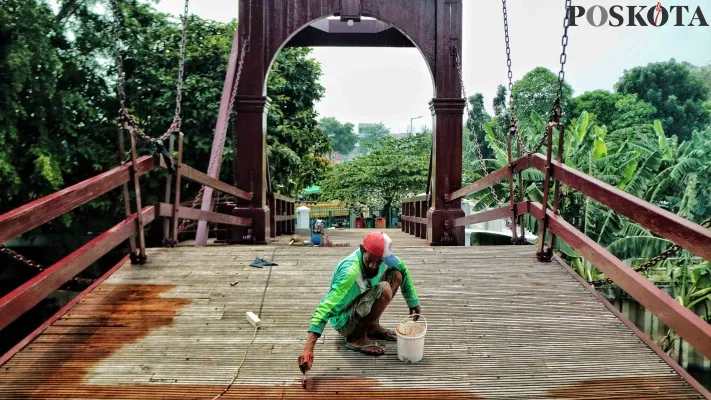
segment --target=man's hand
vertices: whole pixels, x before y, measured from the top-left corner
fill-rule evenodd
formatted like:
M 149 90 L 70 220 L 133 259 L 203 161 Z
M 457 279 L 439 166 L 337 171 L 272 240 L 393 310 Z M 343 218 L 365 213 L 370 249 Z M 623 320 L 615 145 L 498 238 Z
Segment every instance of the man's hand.
M 309 331 L 304 349 L 303 350 L 298 359 L 299 367 L 303 373 L 304 373 L 311 369 L 313 362 L 313 352 L 316 342 L 320 335 Z
M 302 373 L 305 373 L 311 369 L 313 362 L 313 352 L 309 350 L 305 349 L 304 349 L 300 355 L 298 359 L 299 367 Z
M 419 319 L 419 315 L 421 315 L 421 308 L 419 305 L 411 308 L 410 309 L 410 315 L 416 314 L 415 315 L 413 318 L 414 321 L 416 321 Z

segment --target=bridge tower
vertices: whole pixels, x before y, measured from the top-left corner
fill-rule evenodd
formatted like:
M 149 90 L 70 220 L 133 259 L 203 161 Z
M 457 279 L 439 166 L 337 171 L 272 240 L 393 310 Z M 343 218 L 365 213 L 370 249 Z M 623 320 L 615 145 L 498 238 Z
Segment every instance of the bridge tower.
M 252 201 L 240 200 L 240 216 L 251 217 L 254 222 L 254 234 L 258 243 L 265 243 L 270 233 L 270 209 L 268 205 L 268 186 L 266 144 L 268 99 L 266 91 L 268 72 L 281 48 L 295 46 L 349 46 L 416 47 L 424 58 L 432 76 L 433 98 L 430 103 L 433 121 L 433 149 L 431 185 L 432 199 L 427 215 L 428 222 L 427 239 L 432 244 L 439 244 L 445 229 L 445 221 L 463 216 L 459 199 L 446 203 L 444 195 L 460 188 L 462 175 L 462 134 L 464 101 L 456 63 L 455 51 L 462 48 L 462 0 L 239 0 L 239 33 L 241 38 L 250 40 L 245 52 L 242 73 L 234 107 L 237 114 L 236 125 L 236 154 L 235 183 L 238 188 L 254 193 Z M 459 243 L 463 243 L 464 230 L 461 226 L 450 231 Z M 324 19 L 336 15 L 341 19 Z M 241 231 L 235 233 L 239 238 Z

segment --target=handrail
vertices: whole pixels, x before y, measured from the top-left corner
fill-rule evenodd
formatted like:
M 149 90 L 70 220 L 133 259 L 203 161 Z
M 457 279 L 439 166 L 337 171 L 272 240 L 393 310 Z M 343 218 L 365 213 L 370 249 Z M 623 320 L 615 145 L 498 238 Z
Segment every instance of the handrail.
M 706 357 L 711 359 L 711 324 L 704 321 L 690 310 L 679 303 L 639 273 L 625 264 L 606 249 L 557 215 L 551 210 L 546 210 L 550 230 L 603 272 L 642 305 L 653 313 L 664 323 Z M 544 212 L 541 203 L 531 202 L 529 206 L 530 214 L 540 222 L 543 218 Z
M 711 326 L 672 298 L 639 273 L 625 264 L 606 249 L 560 217 L 556 212 L 539 203 L 526 201 L 460 218 L 450 221 L 450 226 L 458 227 L 471 223 L 483 222 L 509 216 L 528 214 L 545 224 L 550 233 L 557 236 L 584 257 L 689 343 L 704 356 L 711 357 Z M 513 179 L 513 173 L 529 168 L 534 168 L 545 173 L 548 165 L 548 173 L 551 178 L 576 190 L 636 222 L 655 233 L 706 259 L 711 261 L 711 231 L 608 184 L 554 160 L 548 161 L 543 155 L 537 153 L 521 158 L 470 185 L 447 196 L 452 199 L 481 190 L 507 179 Z
M 595 178 L 589 176 L 557 161 L 551 161 L 552 175 L 555 179 L 607 206 L 611 209 L 631 219 L 653 232 L 673 242 L 699 256 L 711 261 L 711 231 L 702 226 L 678 216 Z M 535 154 L 531 165 L 542 172 L 545 168 L 545 158 L 539 154 Z
M 468 185 L 450 194 L 445 195 L 445 201 L 452 201 L 488 188 L 504 180 L 510 176 L 512 172 L 511 166 L 507 165 Z M 529 155 L 518 158 L 512 162 L 513 168 L 513 173 L 519 172 L 528 168 L 531 167 L 532 157 Z
M 553 178 L 607 206 L 611 209 L 627 217 L 653 232 L 675 243 L 699 256 L 711 261 L 711 231 L 698 224 L 683 218 L 597 179 L 585 174 L 557 161 L 551 160 L 551 173 Z M 454 199 L 456 194 L 468 188 L 479 188 L 475 192 L 502 181 L 510 177 L 508 165 L 472 184 L 451 194 L 450 198 Z M 542 155 L 537 153 L 530 156 L 522 157 L 514 161 L 514 173 L 521 169 L 534 168 L 545 173 L 546 158 Z M 462 217 L 455 220 L 456 227 L 468 224 Z
M 291 234 L 295 232 L 295 221 L 296 217 L 295 204 L 295 199 L 275 192 L 269 192 L 268 196 L 270 211 L 270 237 L 276 237 L 285 234 Z
M 0 299 L 0 331 L 6 327 L 24 313 L 36 305 L 53 292 L 108 252 L 126 240 L 131 236 L 137 233 L 137 213 L 134 214 L 92 240 L 43 271 Z M 154 220 L 156 216 L 154 206 L 149 206 L 142 209 L 141 213 L 146 224 Z
M 117 246 L 137 234 L 141 234 L 144 227 L 158 217 L 172 217 L 177 230 L 177 219 L 201 219 L 219 223 L 248 227 L 252 225 L 252 219 L 225 214 L 208 212 L 180 206 L 180 185 L 176 185 L 175 204 L 159 203 L 155 206 L 139 207 L 142 212 L 133 214 L 21 285 L 0 299 L 0 330 L 5 328 L 23 314 Z M 131 139 L 132 161 L 0 215 L 0 243 L 7 241 L 56 218 L 132 180 L 137 199 L 135 204 L 140 204 L 139 177 L 159 166 L 166 167 L 164 160 L 157 161 L 155 156 L 135 157 L 135 139 Z M 224 192 L 249 200 L 253 195 L 209 176 L 180 162 L 182 154 L 182 133 L 179 137 L 179 149 L 177 161 L 180 173 L 175 175 L 176 182 L 182 176 Z M 145 262 L 143 241 L 140 253 L 131 255 L 131 261 L 139 263 Z
M 130 181 L 133 163 L 129 162 L 122 165 L 49 195 L 36 200 L 4 214 L 0 215 L 0 243 L 6 242 L 62 215 L 76 208 L 121 185 Z M 136 163 L 136 174 L 140 176 L 154 169 L 155 158 L 151 156 L 145 156 L 138 159 Z
M 231 215 L 205 211 L 189 207 L 179 206 L 177 208 L 176 216 L 181 219 L 200 220 L 216 223 L 248 227 L 252 225 L 252 218 L 247 218 L 239 217 Z M 172 217 L 174 205 L 166 203 L 156 203 L 156 216 L 165 217 Z
M 183 163 L 180 163 L 178 170 L 182 176 L 190 180 L 203 185 L 248 201 L 253 200 L 253 194 L 240 189 L 219 180 L 211 177 L 204 173 Z M 167 168 L 165 161 L 161 158 L 160 163 L 160 168 Z
M 425 201 L 429 198 L 428 197 L 427 195 L 417 195 L 419 196 L 415 196 L 401 200 L 401 203 L 407 203 L 421 201 Z

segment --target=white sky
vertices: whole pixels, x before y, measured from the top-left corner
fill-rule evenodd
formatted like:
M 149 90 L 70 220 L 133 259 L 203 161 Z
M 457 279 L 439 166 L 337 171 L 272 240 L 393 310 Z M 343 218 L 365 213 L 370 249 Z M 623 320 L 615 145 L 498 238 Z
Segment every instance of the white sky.
M 408 130 L 411 117 L 425 116 L 414 121 L 415 131 L 424 125 L 432 125 L 428 103 L 433 96 L 431 79 L 425 62 L 417 49 L 373 48 L 322 48 L 315 48 L 313 55 L 321 63 L 323 71 L 321 82 L 326 89 L 325 97 L 316 106 L 321 117 L 329 116 L 356 124 L 360 122 L 384 122 L 394 133 Z M 625 69 L 672 58 L 698 65 L 711 64 L 711 27 L 676 27 L 669 23 L 662 27 L 592 27 L 581 17 L 577 27 L 570 27 L 566 80 L 573 88 L 576 95 L 590 90 L 601 89 L 611 90 Z M 506 84 L 507 76 L 501 2 L 497 0 L 464 0 L 463 48 L 463 69 L 465 85 L 468 96 L 480 91 L 484 94 L 486 107 L 491 111 L 491 103 L 497 84 Z M 557 73 L 559 68 L 564 0 L 508 0 L 508 9 L 514 81 L 537 66 L 544 66 Z M 238 0 L 201 0 L 191 2 L 191 12 L 204 17 L 226 22 L 238 15 Z M 629 0 L 589 0 L 573 2 L 587 8 L 597 4 L 607 8 L 613 4 L 654 6 L 657 1 Z M 689 0 L 679 4 L 688 5 L 691 11 L 700 6 L 707 21 L 711 24 L 711 0 Z M 181 13 L 184 0 L 161 0 L 157 6 L 160 11 L 176 14 Z

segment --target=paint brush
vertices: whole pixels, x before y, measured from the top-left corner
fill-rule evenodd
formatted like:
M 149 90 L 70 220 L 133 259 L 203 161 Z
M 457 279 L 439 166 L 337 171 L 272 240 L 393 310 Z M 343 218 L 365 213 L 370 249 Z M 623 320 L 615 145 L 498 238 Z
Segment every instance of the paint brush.
M 302 381 L 302 385 L 303 389 L 310 390 L 314 389 L 313 388 L 313 381 L 312 379 L 308 377 L 308 372 L 304 372 L 304 373 Z

